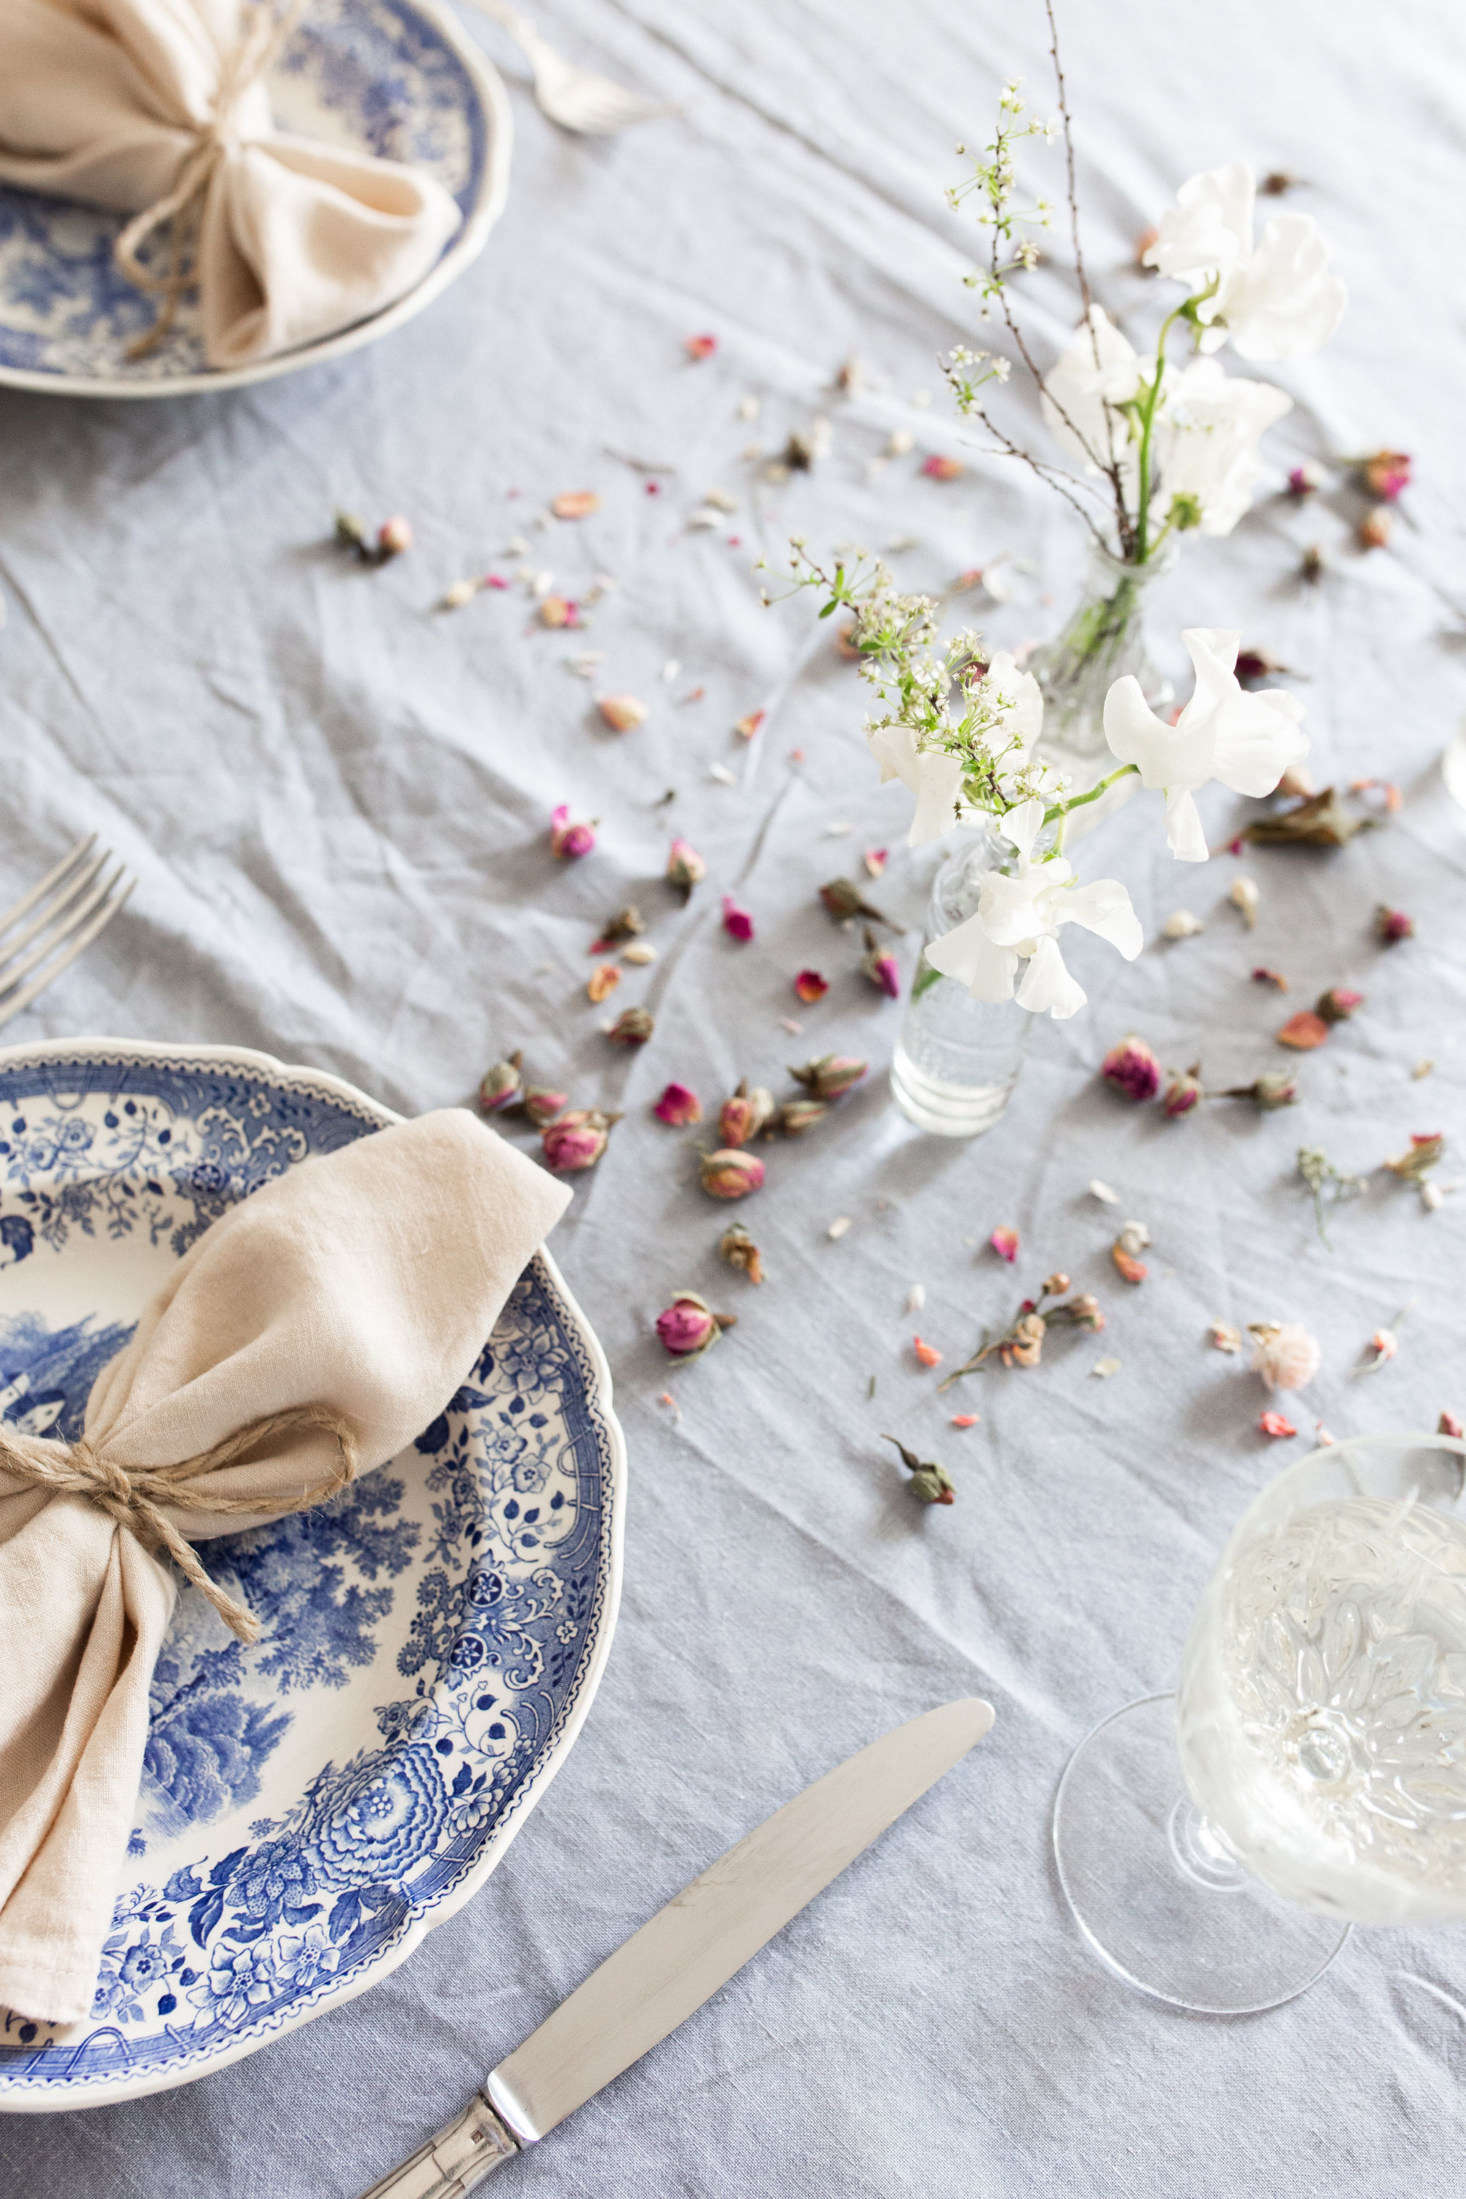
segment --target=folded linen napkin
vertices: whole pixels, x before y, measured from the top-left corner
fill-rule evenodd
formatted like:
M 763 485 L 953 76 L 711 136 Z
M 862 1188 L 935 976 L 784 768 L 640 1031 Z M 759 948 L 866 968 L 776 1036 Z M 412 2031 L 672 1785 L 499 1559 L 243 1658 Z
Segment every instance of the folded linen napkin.
M 456 202 L 434 177 L 406 166 L 275 130 L 263 74 L 302 12 L 301 0 L 3 0 L 0 10 L 0 180 L 134 215 L 115 247 L 118 264 L 131 280 L 161 295 L 165 323 L 187 282 L 198 281 L 205 353 L 212 367 L 234 367 L 298 347 L 365 319 L 406 293 L 430 270 L 461 220 Z M 190 271 L 183 248 L 196 231 Z
M 0 2007 L 59 2023 L 79 2020 L 89 2010 L 139 1788 L 151 1676 L 176 1595 L 174 1567 L 154 1553 L 171 1530 L 194 1541 L 267 1521 L 320 1500 L 352 1475 L 386 1463 L 437 1416 L 470 1372 L 517 1277 L 566 1204 L 569 1193 L 462 1109 L 446 1109 L 360 1139 L 335 1154 L 311 1159 L 231 1209 L 200 1237 L 144 1312 L 132 1341 L 94 1381 L 79 1447 L 0 1428 Z M 247 1633 L 249 1617 L 211 1584 L 212 1599 Z

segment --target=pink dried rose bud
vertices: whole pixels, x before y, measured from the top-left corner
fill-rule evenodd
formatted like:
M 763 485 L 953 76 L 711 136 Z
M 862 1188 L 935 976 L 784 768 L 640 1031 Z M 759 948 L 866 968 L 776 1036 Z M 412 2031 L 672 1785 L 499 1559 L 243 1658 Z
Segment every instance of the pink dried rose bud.
M 666 1085 L 653 1107 L 654 1115 L 664 1123 L 676 1127 L 700 1123 L 703 1111 L 698 1095 L 689 1087 L 674 1080 Z
M 1459 1440 L 1466 1436 L 1466 1429 L 1457 1417 L 1448 1411 L 1442 1411 L 1439 1415 L 1436 1432 Z
M 820 900 L 828 915 L 836 922 L 844 922 L 858 916 L 871 923 L 877 923 L 898 934 L 903 929 L 866 900 L 855 883 L 842 877 L 826 881 L 818 890 Z
M 1300 1323 L 1248 1323 L 1248 1332 L 1253 1340 L 1252 1370 L 1258 1374 L 1269 1391 L 1302 1389 L 1317 1375 L 1321 1361 L 1320 1348 L 1316 1340 Z
M 1285 992 L 1289 990 L 1288 980 L 1282 973 L 1267 966 L 1260 965 L 1253 968 L 1251 975 L 1252 982 L 1269 985 L 1278 991 Z
M 1193 1110 L 1204 1096 L 1197 1069 L 1193 1069 L 1172 1076 L 1168 1082 L 1162 1098 L 1163 1111 L 1168 1118 L 1182 1117 Z
M 1010 1225 L 997 1225 L 990 1234 L 989 1245 L 1000 1258 L 1010 1265 L 1016 1261 L 1020 1245 L 1020 1236 L 1018 1230 Z
M 1356 528 L 1356 539 L 1361 549 L 1372 550 L 1388 546 L 1393 528 L 1393 517 L 1387 506 L 1378 504 L 1360 520 Z
M 1372 1334 L 1366 1347 L 1365 1371 L 1373 1371 L 1389 1363 L 1398 1353 L 1398 1338 L 1392 1329 L 1382 1327 Z
M 1386 501 L 1395 501 L 1412 480 L 1412 462 L 1410 454 L 1389 450 L 1380 450 L 1363 459 L 1360 470 L 1364 484 L 1371 495 Z
M 799 1067 L 790 1067 L 789 1074 L 817 1099 L 828 1100 L 841 1096 L 867 1075 L 868 1064 L 860 1060 L 835 1054 L 825 1054 Z
M 552 853 L 557 859 L 568 860 L 578 859 L 592 852 L 596 844 L 594 825 L 592 821 L 572 821 L 568 805 L 560 804 L 552 811 L 550 828 Z
M 497 1113 L 519 1104 L 523 1097 L 523 1086 L 521 1074 L 522 1052 L 516 1051 L 513 1055 L 492 1065 L 484 1074 L 478 1090 L 478 1105 L 485 1114 Z
M 751 913 L 739 905 L 732 895 L 724 895 L 722 905 L 723 911 L 722 922 L 725 932 L 736 941 L 743 943 L 751 942 L 755 935 L 754 919 Z
M 607 1115 L 596 1109 L 571 1111 L 545 1127 L 541 1134 L 543 1155 L 548 1167 L 555 1173 L 579 1172 L 595 1165 L 604 1153 L 609 1133 L 618 1117 Z
M 542 1127 L 558 1118 L 568 1105 L 568 1094 L 557 1090 L 526 1085 L 523 1092 L 522 1103 L 524 1113 L 535 1127 Z
M 701 1188 L 711 1197 L 726 1200 L 741 1199 L 762 1187 L 766 1175 L 763 1160 L 741 1148 L 724 1148 L 700 1155 Z
M 750 1087 L 746 1079 L 741 1081 L 734 1094 L 724 1102 L 719 1114 L 719 1133 L 726 1148 L 740 1148 L 748 1143 L 772 1121 L 777 1109 L 772 1095 L 766 1088 Z
M 699 853 L 684 838 L 676 837 L 671 843 L 665 873 L 667 883 L 687 901 L 693 890 L 707 875 L 706 863 Z
M 829 989 L 828 982 L 821 973 L 810 967 L 798 971 L 793 981 L 793 987 L 798 998 L 806 1004 L 813 1004 L 825 996 Z
M 1414 937 L 1416 929 L 1414 920 L 1403 911 L 1381 904 L 1375 909 L 1374 928 L 1377 937 L 1386 945 L 1394 945 Z
M 1290 669 L 1264 649 L 1245 645 L 1238 653 L 1234 668 L 1236 678 L 1243 686 L 1250 686 L 1264 680 L 1270 680 L 1280 674 L 1287 675 Z
M 1283 1414 L 1275 1410 L 1268 1410 L 1261 1415 L 1258 1423 L 1259 1431 L 1270 1438 L 1290 1438 L 1296 1436 L 1298 1430 Z
M 1044 1279 L 1041 1295 L 1060 1297 L 1069 1290 L 1071 1283 L 1069 1275 L 1063 1271 L 1056 1271 Z
M 880 945 L 869 928 L 865 933 L 865 950 L 859 966 L 869 982 L 891 999 L 899 999 L 902 991 L 900 965 L 893 951 Z
M 784 1135 L 799 1136 L 817 1126 L 829 1112 L 828 1102 L 816 1099 L 794 1099 L 781 1104 L 777 1114 L 777 1126 Z
M 1102 1077 L 1116 1090 L 1132 1101 L 1143 1102 L 1154 1098 L 1160 1087 L 1161 1077 L 1160 1066 L 1148 1043 L 1132 1033 L 1111 1049 L 1104 1058 L 1101 1068 Z
M 604 953 L 613 943 L 640 935 L 645 929 L 645 923 L 635 905 L 628 904 L 616 911 L 604 921 L 599 936 L 591 945 L 588 951 L 594 954 Z
M 1331 1025 L 1349 1019 L 1364 1003 L 1365 997 L 1362 992 L 1344 987 L 1333 987 L 1321 994 L 1315 1004 L 1315 1012 L 1327 1023 Z
M 719 1241 L 719 1251 L 724 1260 L 744 1273 L 751 1284 L 760 1285 L 764 1278 L 759 1248 L 745 1227 L 740 1222 L 733 1222 L 723 1233 Z
M 402 515 L 394 515 L 382 523 L 377 533 L 377 549 L 379 557 L 384 561 L 404 553 L 413 545 L 413 531 L 410 521 Z
M 651 1013 L 642 1006 L 630 1006 L 622 1011 L 605 1035 L 611 1043 L 631 1047 L 638 1047 L 646 1043 L 653 1036 L 655 1025 Z
M 658 1338 L 670 1356 L 685 1358 L 698 1356 L 709 1348 L 726 1329 L 736 1325 L 736 1317 L 715 1313 L 697 1293 L 685 1292 L 678 1295 L 657 1317 L 655 1325 Z
M 597 697 L 596 707 L 604 723 L 614 732 L 623 733 L 639 727 L 648 715 L 647 705 L 628 693 Z

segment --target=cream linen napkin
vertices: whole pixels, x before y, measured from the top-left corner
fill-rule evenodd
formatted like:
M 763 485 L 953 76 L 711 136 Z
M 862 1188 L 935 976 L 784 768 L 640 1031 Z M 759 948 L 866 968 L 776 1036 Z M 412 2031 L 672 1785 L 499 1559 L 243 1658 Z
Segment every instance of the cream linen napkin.
M 336 1154 L 311 1159 L 229 1211 L 198 1240 L 144 1312 L 132 1342 L 96 1379 L 87 1406 L 83 1442 L 112 1466 L 139 1472 L 198 1457 L 262 1416 L 318 1405 L 350 1424 L 361 1471 L 384 1464 L 430 1423 L 469 1374 L 518 1275 L 567 1202 L 569 1193 L 462 1109 L 447 1109 L 361 1138 Z M 50 1493 L 0 1470 L 0 2006 L 59 2023 L 88 2013 L 133 1819 L 147 1728 L 150 1678 L 175 1598 L 175 1572 L 87 1495 Z M 341 1445 L 329 1431 L 308 1429 L 251 1446 L 252 1456 L 201 1475 L 208 1489 L 249 1507 L 224 1519 L 169 1505 L 166 1516 L 191 1539 L 267 1521 L 340 1483 Z
M 456 203 L 434 177 L 409 167 L 275 130 L 262 75 L 275 45 L 299 12 L 298 0 L 280 14 L 272 0 L 0 0 L 0 181 L 138 215 L 118 243 L 122 271 L 163 293 L 165 315 L 177 301 L 180 270 L 174 254 L 187 229 L 198 228 L 193 273 L 199 285 L 205 354 L 213 367 L 234 367 L 307 344 L 370 316 L 406 293 L 431 269 L 461 219 Z M 137 254 L 150 238 L 149 277 Z

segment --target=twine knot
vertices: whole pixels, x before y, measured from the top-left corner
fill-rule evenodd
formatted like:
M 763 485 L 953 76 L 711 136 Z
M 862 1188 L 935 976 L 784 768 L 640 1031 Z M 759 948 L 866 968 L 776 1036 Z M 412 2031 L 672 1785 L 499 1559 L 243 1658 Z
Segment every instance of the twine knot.
M 113 245 L 113 259 L 120 273 L 139 290 L 162 300 L 153 325 L 125 351 L 129 361 L 148 355 L 172 328 L 181 300 L 194 282 L 192 252 L 206 196 L 219 166 L 240 144 L 236 126 L 241 99 L 270 67 L 302 17 L 309 0 L 251 0 L 250 19 L 234 49 L 222 60 L 217 91 L 208 120 L 197 127 L 194 148 L 184 156 L 171 188 L 129 221 Z M 144 250 L 165 227 L 169 232 L 167 260 L 160 273 L 143 259 Z
M 170 1557 L 184 1577 L 201 1592 L 240 1640 L 250 1644 L 259 1638 L 259 1623 L 251 1611 L 211 1579 L 196 1549 L 179 1530 L 165 1506 L 224 1517 L 259 1516 L 283 1517 L 325 1501 L 353 1480 L 360 1464 L 354 1425 L 325 1405 L 302 1405 L 257 1418 L 203 1452 L 169 1466 L 126 1469 L 83 1437 L 70 1444 L 26 1435 L 0 1425 L 0 1470 L 52 1494 L 83 1496 L 155 1555 Z M 264 1442 L 310 1432 L 330 1433 L 337 1445 L 336 1461 L 324 1478 L 285 1501 L 234 1497 L 209 1487 L 209 1477 Z

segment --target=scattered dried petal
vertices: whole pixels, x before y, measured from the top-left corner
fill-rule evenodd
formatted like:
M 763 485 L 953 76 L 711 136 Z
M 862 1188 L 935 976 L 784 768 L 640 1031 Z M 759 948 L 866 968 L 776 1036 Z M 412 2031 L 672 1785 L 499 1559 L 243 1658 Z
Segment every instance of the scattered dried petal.
M 1116 1270 L 1127 1283 L 1137 1286 L 1147 1278 L 1148 1270 L 1146 1264 L 1131 1255 L 1117 1240 L 1111 1249 L 1111 1257 Z
M 1249 929 L 1255 926 L 1260 899 L 1259 890 L 1254 880 L 1245 875 L 1238 875 L 1232 882 L 1228 892 L 1228 900 L 1242 914 L 1244 922 Z
M 759 1248 L 743 1224 L 735 1221 L 725 1229 L 719 1241 L 719 1251 L 724 1260 L 743 1272 L 751 1284 L 758 1285 L 765 1279 Z
M 1228 1354 L 1238 1354 L 1242 1348 L 1242 1338 L 1240 1330 L 1232 1324 L 1217 1319 L 1210 1324 L 1207 1337 L 1213 1349 Z
M 873 879 L 878 879 L 884 874 L 888 860 L 888 850 L 884 847 L 866 849 L 863 853 L 862 861 L 867 874 Z
M 735 721 L 734 732 L 745 741 L 751 741 L 765 722 L 766 714 L 765 710 L 758 710 L 747 714 Z
M 602 719 L 614 732 L 623 733 L 636 728 L 647 719 L 648 707 L 637 698 L 627 693 L 598 697 L 596 705 Z
M 715 353 L 718 341 L 715 335 L 708 333 L 700 333 L 684 338 L 684 350 L 691 361 L 700 362 L 707 359 Z
M 1114 1204 L 1119 1202 L 1119 1193 L 1100 1179 L 1091 1179 L 1087 1187 L 1089 1195 L 1101 1203 Z
M 699 1123 L 702 1119 L 703 1110 L 697 1093 L 684 1084 L 674 1081 L 667 1084 L 653 1106 L 653 1115 L 669 1126 L 679 1127 Z
M 1321 1361 L 1320 1348 L 1315 1338 L 1300 1323 L 1249 1323 L 1248 1332 L 1253 1340 L 1252 1370 L 1258 1374 L 1269 1391 L 1302 1389 L 1317 1374 Z
M 1288 981 L 1281 973 L 1266 966 L 1256 966 L 1251 973 L 1252 982 L 1269 985 L 1281 992 L 1289 991 Z
M 1009 1264 L 1015 1263 L 1020 1246 L 1020 1236 L 1018 1230 L 1010 1225 L 999 1225 L 992 1230 L 989 1239 L 989 1244 L 999 1257 Z
M 923 461 L 920 470 L 924 477 L 944 482 L 954 480 L 962 476 L 966 470 L 964 463 L 951 455 L 932 453 Z
M 1305 461 L 1291 470 L 1288 476 L 1288 489 L 1290 494 L 1300 501 L 1318 490 L 1323 484 L 1324 476 L 1321 469 L 1311 461 Z
M 952 1427 L 965 1430 L 980 1424 L 980 1416 L 973 1413 L 964 1413 L 951 1416 L 949 1423 Z
M 755 934 L 754 920 L 751 913 L 739 905 L 732 896 L 724 895 L 722 905 L 722 922 L 725 932 L 733 939 L 741 943 L 751 942 Z
M 904 1311 L 909 1315 L 921 1311 L 926 1302 L 926 1291 L 924 1285 L 917 1283 L 910 1287 L 905 1302 Z
M 829 989 L 828 982 L 821 973 L 811 968 L 799 970 L 793 981 L 794 990 L 801 1001 L 811 1004 L 823 998 Z
M 591 974 L 586 986 L 587 996 L 594 1005 L 603 1002 L 621 981 L 621 971 L 613 964 L 605 963 L 597 966 Z
M 1277 1044 L 1299 1051 L 1312 1050 L 1326 1042 L 1330 1027 L 1318 1013 L 1303 1009 L 1287 1020 L 1275 1035 Z
M 1386 505 L 1381 504 L 1375 506 L 1359 520 L 1355 531 L 1357 543 L 1361 549 L 1367 551 L 1387 547 L 1393 530 L 1393 516 Z
M 1384 1167 L 1400 1179 L 1419 1184 L 1438 1162 L 1444 1149 L 1445 1139 L 1442 1133 L 1411 1134 L 1410 1145 L 1403 1153 L 1385 1162 Z
M 1168 941 L 1175 942 L 1198 935 L 1205 929 L 1202 921 L 1189 909 L 1181 908 L 1167 918 L 1161 928 L 1163 937 Z
M 1448 1411 L 1443 1410 L 1439 1415 L 1436 1432 L 1460 1440 L 1466 1435 L 1466 1429 L 1457 1417 Z
M 581 623 L 578 606 L 573 600 L 552 593 L 545 595 L 538 605 L 537 612 L 540 622 L 546 627 L 554 630 L 578 628 Z
M 1296 1436 L 1298 1429 L 1277 1410 L 1268 1410 L 1261 1415 L 1258 1423 L 1259 1431 L 1270 1438 L 1290 1438 Z
M 1393 502 L 1411 482 L 1412 457 L 1402 451 L 1380 450 L 1361 460 L 1360 471 L 1364 485 L 1370 494 L 1386 502 Z
M 1091 1376 L 1107 1380 L 1121 1370 L 1122 1363 L 1119 1358 L 1111 1356 L 1102 1358 L 1094 1363 L 1090 1370 Z
M 600 508 L 600 497 L 596 492 L 585 490 L 559 493 L 552 499 L 550 509 L 556 518 L 563 521 L 577 521 L 593 514 Z
M 933 1368 L 942 1363 L 943 1355 L 940 1351 L 926 1341 L 918 1334 L 913 1337 L 912 1348 L 919 1363 L 925 1368 Z
M 847 1233 L 851 1226 L 851 1216 L 838 1216 L 827 1227 L 826 1234 L 829 1239 L 837 1241 Z

